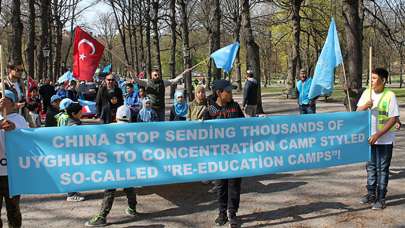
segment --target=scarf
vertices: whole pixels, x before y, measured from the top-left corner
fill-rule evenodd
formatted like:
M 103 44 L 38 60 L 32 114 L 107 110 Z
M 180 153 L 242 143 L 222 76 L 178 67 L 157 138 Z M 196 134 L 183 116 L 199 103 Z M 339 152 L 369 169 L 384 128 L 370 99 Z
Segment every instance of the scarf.
M 182 117 L 186 117 L 188 110 L 188 104 L 186 102 L 178 103 L 177 98 L 181 96 L 185 97 L 184 96 L 184 93 L 180 91 L 176 91 L 176 93 L 174 95 L 174 106 L 176 115 Z
M 142 108 L 139 112 L 140 119 L 144 122 L 150 122 L 152 118 L 152 110 L 153 112 L 152 108 L 146 108 L 146 104 L 147 102 L 151 102 L 149 98 L 145 98 L 142 102 Z

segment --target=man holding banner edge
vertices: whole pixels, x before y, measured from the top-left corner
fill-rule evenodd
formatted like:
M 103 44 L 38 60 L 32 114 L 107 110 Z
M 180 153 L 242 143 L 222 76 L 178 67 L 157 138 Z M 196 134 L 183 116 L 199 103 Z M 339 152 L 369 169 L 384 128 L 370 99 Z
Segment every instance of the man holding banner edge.
M 371 110 L 371 135 L 368 141 L 371 146 L 371 158 L 367 163 L 366 167 L 367 173 L 367 194 L 359 201 L 364 204 L 373 204 L 372 209 L 376 210 L 385 208 L 385 200 L 389 177 L 389 169 L 391 161 L 393 148 L 393 143 L 395 140 L 394 126 L 396 123 L 399 116 L 399 107 L 394 93 L 390 90 L 384 87 L 388 79 L 388 71 L 382 68 L 377 68 L 372 70 L 371 81 L 371 87 L 364 91 L 358 103 L 357 111 Z

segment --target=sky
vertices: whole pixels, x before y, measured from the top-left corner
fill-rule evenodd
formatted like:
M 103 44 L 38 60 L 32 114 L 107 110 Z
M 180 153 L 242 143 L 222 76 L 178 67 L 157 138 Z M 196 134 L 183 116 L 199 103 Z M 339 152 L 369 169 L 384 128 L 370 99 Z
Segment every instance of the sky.
M 101 13 L 107 12 L 111 12 L 111 8 L 103 2 L 99 2 L 99 3 L 89 8 L 81 14 L 81 17 L 78 22 L 81 24 L 85 24 L 89 26 L 91 28 L 96 22 L 97 24 L 98 16 Z M 81 0 L 79 4 L 79 8 L 83 8 L 89 6 L 95 0 Z M 95 30 L 91 31 L 95 33 Z

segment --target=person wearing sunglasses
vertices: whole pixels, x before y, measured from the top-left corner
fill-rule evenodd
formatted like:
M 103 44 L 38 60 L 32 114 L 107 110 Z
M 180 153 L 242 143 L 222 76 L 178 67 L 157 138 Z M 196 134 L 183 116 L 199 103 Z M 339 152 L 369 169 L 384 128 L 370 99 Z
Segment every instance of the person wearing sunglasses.
M 177 84 L 183 77 L 185 72 L 173 79 L 167 80 L 163 80 L 158 69 L 154 69 L 151 73 L 151 79 L 141 79 L 135 76 L 134 80 L 139 86 L 143 86 L 150 99 L 153 108 L 158 115 L 160 121 L 165 121 L 165 88 L 169 86 Z M 134 73 L 133 69 L 129 68 L 130 72 Z
M 12 91 L 16 96 L 17 100 L 16 104 L 15 105 L 18 110 L 21 110 L 25 105 L 25 93 L 24 84 L 21 79 L 22 74 L 24 70 L 23 66 L 21 65 L 8 64 L 7 68 L 8 70 L 8 75 L 6 80 L 5 81 L 5 89 Z
M 119 88 L 117 83 L 114 78 L 113 74 L 108 74 L 110 75 L 107 75 L 104 81 L 100 87 L 97 93 L 96 100 L 96 110 L 97 110 L 96 114 L 99 118 L 102 116 L 103 110 L 106 110 L 106 107 L 109 106 L 108 109 L 111 110 L 117 110 L 117 108 L 124 104 L 124 100 L 122 90 Z M 111 105 L 110 100 L 111 96 L 116 97 L 117 101 L 116 103 Z

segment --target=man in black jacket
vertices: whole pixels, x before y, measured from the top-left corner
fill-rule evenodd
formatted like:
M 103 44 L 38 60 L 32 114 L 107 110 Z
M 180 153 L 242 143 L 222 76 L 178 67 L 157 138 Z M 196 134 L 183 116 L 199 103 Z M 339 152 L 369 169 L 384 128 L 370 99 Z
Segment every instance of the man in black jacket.
M 117 98 L 117 103 L 110 107 L 111 109 L 115 109 L 115 110 L 124 103 L 123 99 L 123 95 L 121 89 L 119 88 L 118 87 L 112 74 L 110 74 L 106 76 L 104 83 L 99 89 L 97 93 L 96 99 L 96 103 L 97 117 L 100 117 L 104 108 L 104 111 L 106 106 L 110 105 L 110 101 L 111 93 L 114 93 L 116 98 Z
M 50 84 L 50 79 L 46 79 L 44 84 L 39 88 L 39 93 L 41 97 L 43 104 L 43 111 L 46 113 L 51 104 L 50 103 L 51 98 L 55 93 L 56 95 L 55 87 L 51 85 Z
M 244 87 L 243 102 L 243 106 L 245 113 L 247 117 L 252 117 L 256 116 L 257 108 L 257 99 L 258 87 L 258 83 L 254 77 L 252 69 L 247 71 L 245 86 Z

